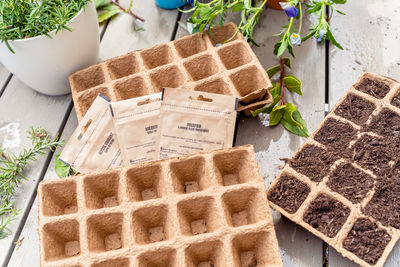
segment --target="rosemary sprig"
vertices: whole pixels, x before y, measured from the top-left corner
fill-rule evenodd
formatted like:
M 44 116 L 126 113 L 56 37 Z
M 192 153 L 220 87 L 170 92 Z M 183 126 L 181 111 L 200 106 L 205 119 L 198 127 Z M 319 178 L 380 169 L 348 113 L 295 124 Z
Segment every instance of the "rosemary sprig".
M 32 162 L 36 160 L 40 156 L 44 155 L 49 150 L 53 151 L 64 142 L 59 141 L 57 136 L 53 141 L 46 131 L 43 127 L 32 128 L 28 132 L 28 137 L 32 142 L 32 147 L 24 150 L 19 154 L 17 155 L 11 152 L 7 152 L 0 148 L 0 229 L 0 239 L 7 237 L 11 232 L 8 227 L 11 222 L 16 219 L 16 218 L 21 211 L 15 207 L 15 196 L 17 188 L 23 181 L 28 179 L 24 175 L 24 169 Z

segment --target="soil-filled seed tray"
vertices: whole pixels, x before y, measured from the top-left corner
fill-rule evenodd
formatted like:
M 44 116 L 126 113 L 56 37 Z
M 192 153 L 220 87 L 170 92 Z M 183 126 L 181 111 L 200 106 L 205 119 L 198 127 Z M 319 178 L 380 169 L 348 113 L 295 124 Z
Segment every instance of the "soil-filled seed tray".
M 282 266 L 281 259 L 271 214 L 265 192 L 265 184 L 259 173 L 253 147 L 248 145 L 244 146 L 160 161 L 155 161 L 129 167 L 62 179 L 41 182 L 38 190 L 39 206 L 39 231 L 41 262 L 42 266 L 121 266 L 162 267 L 199 266 L 203 267 L 220 266 L 248 267 L 263 266 Z
M 265 71 L 249 45 L 235 25 L 231 23 L 224 26 L 219 26 L 212 29 L 212 34 L 205 33 L 200 36 L 196 33 L 173 41 L 142 50 L 129 53 L 106 61 L 79 71 L 71 75 L 69 79 L 78 120 L 82 118 L 96 97 L 100 93 L 115 101 L 161 92 L 163 87 L 177 88 L 182 87 L 189 90 L 194 90 L 238 96 L 240 102 L 239 111 L 249 108 L 253 110 L 271 102 L 272 97 L 268 90 L 272 85 Z M 223 43 L 231 38 L 229 42 Z
M 268 189 L 269 205 L 290 219 L 324 240 L 346 257 L 363 266 L 382 266 L 400 237 L 400 109 L 399 101 L 400 83 L 386 77 L 365 73 L 335 106 L 319 127 L 287 163 L 282 171 Z

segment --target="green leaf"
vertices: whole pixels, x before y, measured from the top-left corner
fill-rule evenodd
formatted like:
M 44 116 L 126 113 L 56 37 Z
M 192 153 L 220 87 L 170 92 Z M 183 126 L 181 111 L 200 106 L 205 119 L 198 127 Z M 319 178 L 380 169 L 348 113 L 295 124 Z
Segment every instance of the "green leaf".
M 287 42 L 284 39 L 277 51 L 276 55 L 279 57 L 284 53 L 288 46 Z
M 10 51 L 11 52 L 14 54 L 15 54 L 15 52 L 11 47 L 8 41 L 9 40 L 5 40 L 5 43 L 7 47 Z
M 291 69 L 291 59 L 289 58 L 283 58 L 284 64 Z
M 305 137 L 308 137 L 307 127 L 305 122 L 301 116 L 301 115 L 297 109 L 297 107 L 291 103 L 286 103 L 285 113 L 284 114 L 282 119 L 281 120 L 281 124 L 289 131 L 297 135 Z
M 296 77 L 292 75 L 288 75 L 286 76 L 285 76 L 283 80 L 284 80 L 285 87 L 290 91 L 296 93 L 300 95 L 303 95 L 301 90 L 301 86 L 302 84 L 300 80 Z
M 276 83 L 271 89 L 269 89 L 270 92 L 275 99 L 276 96 L 280 96 L 280 94 L 281 88 L 280 83 Z
M 328 29 L 326 34 L 326 38 L 332 42 L 335 46 L 342 50 L 343 50 L 343 48 L 335 39 L 333 35 L 330 30 L 331 29 Z
M 98 22 L 101 23 L 109 19 L 115 15 L 119 12 L 119 8 L 117 9 L 112 9 L 102 13 L 98 16 Z
M 280 65 L 275 65 L 277 66 L 274 66 L 266 70 L 267 73 L 269 78 L 273 77 L 274 75 L 280 71 Z
M 292 43 L 288 43 L 288 47 L 287 47 L 289 54 L 293 56 L 293 58 L 295 58 L 294 51 L 293 53 L 293 48 L 291 44 Z
M 209 16 L 212 10 L 212 8 L 208 6 L 201 6 L 203 7 L 199 7 L 199 17 L 204 20 L 208 19 Z
M 318 2 L 320 3 L 316 3 L 315 5 L 311 5 L 306 11 L 308 13 L 318 13 L 322 7 L 323 6 L 322 3 Z
M 117 5 L 113 4 L 110 4 L 105 6 L 104 5 L 103 10 L 109 11 L 114 10 L 120 10 L 120 9 Z
M 346 0 L 332 0 L 332 2 L 334 2 L 336 4 L 344 4 L 348 1 Z
M 347 15 L 345 13 L 339 10 L 336 10 L 339 14 L 343 15 Z
M 274 52 L 273 52 L 276 56 L 278 53 L 278 51 L 282 43 L 282 40 L 281 40 L 275 44 L 274 47 Z
M 285 105 L 281 105 L 276 107 L 275 107 L 270 114 L 269 119 L 269 124 L 270 126 L 274 126 L 278 124 L 280 124 L 279 123 L 283 117 L 283 114 L 284 116 L 286 106 Z
M 110 0 L 96 0 L 94 1 L 95 5 L 96 8 L 100 8 L 110 3 Z
M 237 3 L 239 4 L 234 5 L 232 9 L 232 12 L 236 12 L 241 11 L 244 9 L 244 5 L 241 3 Z
M 63 162 L 59 160 L 60 153 L 59 152 L 56 156 L 55 169 L 56 172 L 59 177 L 62 178 L 70 176 L 74 174 L 75 173 L 73 169 L 68 165 L 67 165 Z
M 273 88 L 269 89 L 270 92 L 273 97 L 273 102 L 269 105 L 256 110 L 251 112 L 253 116 L 254 117 L 261 113 L 265 113 L 270 114 L 275 106 L 280 100 L 280 84 L 278 83 L 276 83 Z

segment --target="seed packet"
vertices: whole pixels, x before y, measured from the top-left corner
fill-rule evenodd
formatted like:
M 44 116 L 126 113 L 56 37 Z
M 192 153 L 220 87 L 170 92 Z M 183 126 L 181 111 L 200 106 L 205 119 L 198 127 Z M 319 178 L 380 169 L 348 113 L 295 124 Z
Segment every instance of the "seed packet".
M 69 165 L 76 171 L 82 174 L 97 171 L 115 168 L 122 166 L 122 159 L 121 154 L 115 133 L 111 113 L 109 108 L 110 100 L 103 95 L 99 94 L 81 121 L 71 137 L 65 146 L 59 158 L 60 160 Z
M 237 112 L 237 107 L 238 99 L 232 96 L 180 89 L 168 88 L 163 88 L 160 119 L 160 128 L 157 143 L 158 154 L 160 159 L 174 157 L 201 152 L 205 152 L 223 148 L 232 147 L 234 135 Z
M 159 126 L 159 119 L 161 103 L 161 93 L 149 95 L 111 103 L 110 106 L 118 141 L 120 146 L 123 160 L 125 166 L 158 159 L 156 152 L 156 145 L 157 133 Z

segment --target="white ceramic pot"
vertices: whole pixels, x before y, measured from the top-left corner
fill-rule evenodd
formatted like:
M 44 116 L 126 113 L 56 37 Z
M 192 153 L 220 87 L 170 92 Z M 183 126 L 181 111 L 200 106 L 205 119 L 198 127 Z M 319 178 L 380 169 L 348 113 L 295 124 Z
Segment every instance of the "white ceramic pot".
M 6 68 L 27 85 L 39 92 L 48 95 L 62 95 L 70 92 L 68 77 L 71 73 L 96 63 L 98 59 L 99 47 L 99 29 L 96 10 L 92 1 L 90 1 L 85 9 L 79 12 L 75 17 L 67 26 L 72 27 L 72 32 L 64 29 L 56 34 L 54 31 L 49 34 L 52 38 L 43 35 L 31 38 L 12 41 L 8 42 L 15 52 L 15 55 L 8 49 L 5 43 L 0 43 L 0 59 L 2 63 Z

